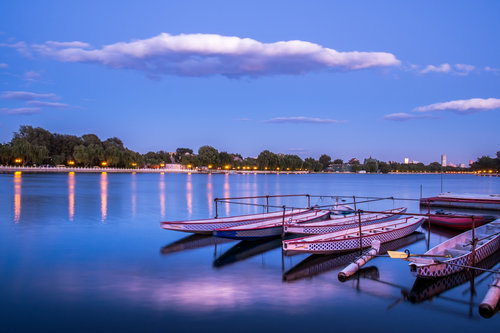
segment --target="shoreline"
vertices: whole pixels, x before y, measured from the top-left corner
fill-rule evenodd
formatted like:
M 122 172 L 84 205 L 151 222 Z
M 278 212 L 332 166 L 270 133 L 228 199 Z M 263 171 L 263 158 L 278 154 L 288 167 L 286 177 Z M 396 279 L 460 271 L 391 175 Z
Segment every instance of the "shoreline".
M 369 175 L 379 175 L 379 173 L 365 173 L 343 172 L 319 172 L 297 171 L 273 171 L 251 170 L 212 170 L 214 171 L 171 168 L 147 169 L 119 168 L 95 167 L 91 168 L 77 167 L 46 167 L 0 166 L 0 173 L 13 173 L 17 172 L 36 173 L 67 173 L 71 172 L 80 173 L 100 173 L 104 172 L 111 173 L 178 173 L 190 174 L 192 173 L 201 174 L 346 174 Z M 442 175 L 458 174 L 484 176 L 500 177 L 500 173 L 492 173 L 480 174 L 472 172 L 451 172 L 435 173 L 423 172 L 419 173 L 415 172 L 389 172 L 390 175 L 407 175 L 411 174 L 418 175 Z

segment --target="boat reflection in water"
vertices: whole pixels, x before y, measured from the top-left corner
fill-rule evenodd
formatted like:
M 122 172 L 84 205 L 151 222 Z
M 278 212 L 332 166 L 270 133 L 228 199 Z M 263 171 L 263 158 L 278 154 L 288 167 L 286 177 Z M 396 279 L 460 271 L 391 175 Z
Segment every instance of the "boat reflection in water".
M 346 265 L 352 262 L 359 257 L 359 250 L 347 253 L 327 255 L 321 255 L 315 254 L 311 255 L 283 274 L 283 280 L 289 282 L 312 277 L 332 270 L 337 267 Z M 389 250 L 396 250 L 407 246 L 421 240 L 425 239 L 425 235 L 420 232 L 415 232 L 405 237 L 389 242 L 381 244 L 380 250 L 379 254 L 384 254 Z
M 277 237 L 272 239 L 266 239 L 255 241 L 241 241 L 239 242 L 224 253 L 218 258 L 214 261 L 213 266 L 217 268 L 238 262 L 266 252 L 281 247 L 282 241 L 281 237 Z
M 431 300 L 446 291 L 454 288 L 474 279 L 476 277 L 485 272 L 476 270 L 464 270 L 442 278 L 434 279 L 417 278 L 415 281 L 411 290 L 407 296 L 408 300 L 413 303 L 419 303 L 427 300 Z M 500 262 L 500 251 L 496 251 L 496 252 L 475 265 L 477 268 L 490 269 Z M 491 275 L 489 274 L 484 278 L 487 278 Z M 483 281 L 476 281 L 476 284 L 481 282 Z
M 194 234 L 176 241 L 165 246 L 160 249 L 160 253 L 163 255 L 195 249 L 211 246 L 214 246 L 225 243 L 234 242 L 234 240 L 215 237 L 210 235 Z

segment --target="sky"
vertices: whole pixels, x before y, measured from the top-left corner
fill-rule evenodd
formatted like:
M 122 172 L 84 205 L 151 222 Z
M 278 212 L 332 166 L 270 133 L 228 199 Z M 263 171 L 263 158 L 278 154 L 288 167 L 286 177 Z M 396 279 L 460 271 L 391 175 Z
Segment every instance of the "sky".
M 127 147 L 141 153 L 187 147 L 196 150 L 206 144 L 223 151 L 256 157 L 263 150 L 316 158 L 323 154 L 346 160 L 355 157 L 361 160 L 370 156 L 381 160 L 402 162 L 405 157 L 425 163 L 439 161 L 443 153 L 451 163 L 466 163 L 483 155 L 494 156 L 500 149 L 500 2 L 496 1 L 228 1 L 43 1 L 3 0 L 0 4 L 0 142 L 9 142 L 21 124 L 41 127 L 55 133 L 80 135 L 94 132 L 102 139 L 119 136 Z

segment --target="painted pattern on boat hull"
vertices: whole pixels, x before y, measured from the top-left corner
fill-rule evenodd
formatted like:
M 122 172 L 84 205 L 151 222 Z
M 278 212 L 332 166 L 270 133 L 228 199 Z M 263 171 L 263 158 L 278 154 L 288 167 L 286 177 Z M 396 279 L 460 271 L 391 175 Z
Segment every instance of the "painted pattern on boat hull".
M 473 264 L 473 259 L 472 252 L 467 252 L 466 254 L 442 261 L 438 263 L 426 264 L 421 264 L 413 262 L 409 264 L 411 272 L 415 273 L 417 277 L 428 278 L 434 278 L 447 276 L 460 271 L 465 268 L 460 266 L 469 266 Z M 491 239 L 488 240 L 476 247 L 475 256 L 475 262 L 480 262 L 500 249 L 500 220 L 495 221 L 490 223 L 476 229 L 478 233 L 484 228 L 484 230 L 488 230 L 487 228 L 492 227 L 497 234 L 492 234 Z M 441 244 L 427 252 L 425 255 L 440 254 L 436 249 L 441 246 L 444 250 L 447 242 L 451 242 L 457 239 L 457 243 L 470 241 L 472 237 L 466 238 L 472 231 L 468 231 Z
M 285 232 L 290 233 L 302 235 L 308 235 L 328 233 L 353 228 L 359 226 L 359 222 L 354 215 L 351 222 L 350 220 L 349 223 L 332 221 L 332 223 L 326 225 L 322 225 L 314 226 L 313 224 L 303 225 L 298 224 L 298 225 L 285 226 Z M 401 217 L 401 213 L 405 212 L 407 208 L 400 208 L 402 209 L 393 210 L 397 213 L 390 215 L 392 214 L 379 214 L 378 216 L 385 216 L 387 217 L 376 218 L 377 214 L 367 214 L 370 215 L 375 215 L 372 219 L 367 219 L 362 217 L 361 224 L 363 226 L 393 220 Z
M 343 239 L 337 239 L 317 241 L 307 241 L 308 236 L 294 241 L 294 239 L 283 242 L 283 249 L 288 253 L 305 253 L 328 254 L 350 251 L 359 249 L 360 245 L 359 235 L 354 237 L 350 237 Z M 416 218 L 414 222 L 407 224 L 406 226 L 380 232 L 376 232 L 372 234 L 363 235 L 361 241 L 361 245 L 363 248 L 370 247 L 373 240 L 380 240 L 381 244 L 387 242 L 407 236 L 414 232 L 423 222 L 425 218 Z

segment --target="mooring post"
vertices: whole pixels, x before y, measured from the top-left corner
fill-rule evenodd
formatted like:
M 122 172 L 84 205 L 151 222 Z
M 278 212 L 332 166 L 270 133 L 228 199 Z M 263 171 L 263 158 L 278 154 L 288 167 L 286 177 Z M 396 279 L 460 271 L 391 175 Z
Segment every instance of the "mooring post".
M 428 229 L 427 246 L 427 250 L 431 249 L 430 248 L 430 241 L 431 229 L 430 212 L 430 203 L 428 202 L 427 218 L 428 220 Z
M 308 194 L 306 195 L 308 199 L 308 208 L 312 207 L 310 205 L 310 195 Z
M 474 215 L 471 216 L 472 222 L 472 262 L 471 266 L 474 266 L 476 262 L 475 258 L 475 254 L 476 250 L 477 240 L 475 236 L 475 224 Z
M 218 218 L 218 208 L 217 201 L 218 203 L 218 198 L 216 198 L 214 199 L 215 207 L 215 218 Z
M 362 235 L 361 218 L 361 212 L 362 211 L 358 210 L 358 214 L 359 228 L 359 237 L 360 249 L 360 253 L 361 255 L 363 251 L 362 240 Z
M 443 170 L 441 170 L 441 193 L 443 193 Z
M 285 220 L 286 210 L 286 206 L 284 205 L 282 206 L 283 210 L 282 227 L 282 233 L 281 237 L 283 241 L 284 240 L 285 234 Z
M 269 213 L 269 195 L 266 195 L 266 212 Z
M 420 201 L 422 198 L 422 184 L 420 184 Z

